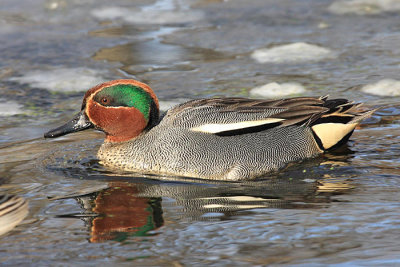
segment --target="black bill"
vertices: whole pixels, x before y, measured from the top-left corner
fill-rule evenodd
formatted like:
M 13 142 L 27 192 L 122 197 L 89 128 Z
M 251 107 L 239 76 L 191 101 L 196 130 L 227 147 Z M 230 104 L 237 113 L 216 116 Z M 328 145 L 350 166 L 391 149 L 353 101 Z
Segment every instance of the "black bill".
M 46 138 L 54 138 L 65 135 L 71 133 L 81 131 L 89 128 L 93 128 L 93 125 L 89 120 L 84 112 L 84 110 L 83 110 L 73 117 L 74 118 L 65 124 L 44 134 L 45 139 Z

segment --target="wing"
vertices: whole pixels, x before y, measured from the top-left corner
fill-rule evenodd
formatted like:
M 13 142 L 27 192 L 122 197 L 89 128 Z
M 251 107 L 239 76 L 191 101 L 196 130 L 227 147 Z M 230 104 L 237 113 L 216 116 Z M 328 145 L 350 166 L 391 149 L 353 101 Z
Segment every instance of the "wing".
M 317 143 L 321 150 L 327 150 L 336 147 L 348 139 L 358 123 L 362 120 L 372 115 L 377 109 L 369 110 L 362 112 L 357 111 L 357 107 L 361 105 L 344 99 L 329 99 L 326 96 L 318 98 L 308 97 L 303 97 L 275 100 L 263 100 L 239 98 L 226 98 L 202 99 L 190 101 L 177 106 L 169 110 L 159 124 L 168 127 L 181 127 L 195 132 L 199 132 L 221 136 L 231 136 L 259 132 L 278 127 L 286 127 L 294 125 L 299 125 L 310 127 Z
M 283 127 L 291 125 L 299 125 L 304 124 L 325 113 L 331 109 L 324 106 L 326 98 L 299 97 L 295 98 L 276 100 L 266 100 L 239 98 L 221 98 L 193 100 L 179 105 L 169 110 L 164 117 L 161 123 L 167 123 L 167 125 L 189 129 L 193 131 L 221 135 L 235 135 L 266 130 L 275 127 Z

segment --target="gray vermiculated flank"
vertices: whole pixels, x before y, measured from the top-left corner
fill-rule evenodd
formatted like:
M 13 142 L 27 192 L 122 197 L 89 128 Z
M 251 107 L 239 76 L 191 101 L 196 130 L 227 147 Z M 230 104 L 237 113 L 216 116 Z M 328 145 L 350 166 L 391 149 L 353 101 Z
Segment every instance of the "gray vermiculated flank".
M 186 129 L 178 128 L 166 128 L 162 130 L 156 126 L 147 133 L 138 137 L 135 141 L 124 144 L 117 144 L 105 143 L 99 151 L 99 157 L 102 161 L 105 156 L 112 165 L 130 171 L 139 171 L 172 174 L 179 174 L 184 176 L 201 177 L 212 179 L 219 179 L 236 180 L 254 177 L 270 171 L 279 169 L 289 162 L 318 155 L 319 150 L 314 140 L 310 129 L 306 127 L 291 127 L 277 128 L 264 132 L 234 136 L 222 137 L 211 134 L 190 132 Z

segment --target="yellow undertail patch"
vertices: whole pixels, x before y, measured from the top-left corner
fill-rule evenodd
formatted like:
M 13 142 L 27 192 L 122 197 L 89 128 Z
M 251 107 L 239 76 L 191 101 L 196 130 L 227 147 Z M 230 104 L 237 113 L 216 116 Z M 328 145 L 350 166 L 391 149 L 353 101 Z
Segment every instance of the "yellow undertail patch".
M 337 123 L 323 123 L 312 126 L 312 129 L 314 132 L 318 137 L 320 139 L 324 149 L 328 149 L 332 147 L 342 140 L 345 136 L 355 129 L 355 128 L 358 123 L 351 123 L 347 124 Z

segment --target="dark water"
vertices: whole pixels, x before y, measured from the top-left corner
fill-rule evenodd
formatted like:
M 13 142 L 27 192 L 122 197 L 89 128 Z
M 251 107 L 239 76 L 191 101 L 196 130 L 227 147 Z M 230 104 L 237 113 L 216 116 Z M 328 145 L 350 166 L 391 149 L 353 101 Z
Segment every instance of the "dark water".
M 377 1 L 373 6 L 367 1 L 282 1 L 113 1 L 4 1 L 0 4 L 0 92 L 0 193 L 16 194 L 30 201 L 29 214 L 22 223 L 10 232 L 0 237 L 0 262 L 5 265 L 65 266 L 78 265 L 191 266 L 256 266 L 279 265 L 322 266 L 328 265 L 387 266 L 400 265 L 400 203 L 400 125 L 400 75 L 400 22 L 398 1 Z M 273 82 L 281 83 L 294 82 L 301 84 L 307 90 L 300 95 L 330 95 L 334 97 L 346 97 L 365 104 L 367 108 L 386 106 L 357 128 L 348 145 L 337 151 L 290 166 L 284 170 L 253 181 L 236 183 L 203 181 L 194 179 L 172 178 L 112 172 L 102 167 L 94 157 L 103 137 L 101 133 L 88 131 L 53 140 L 43 140 L 43 133 L 67 120 L 79 110 L 84 91 L 99 82 L 117 78 L 135 78 L 150 84 L 165 107 L 183 99 L 217 96 L 247 96 L 252 88 Z M 252 56 L 254 50 L 301 42 L 316 45 L 330 50 L 333 56 L 320 59 L 316 57 L 293 62 L 258 63 Z M 362 85 L 373 85 L 373 91 L 366 94 Z M 285 55 L 275 55 L 281 62 Z

